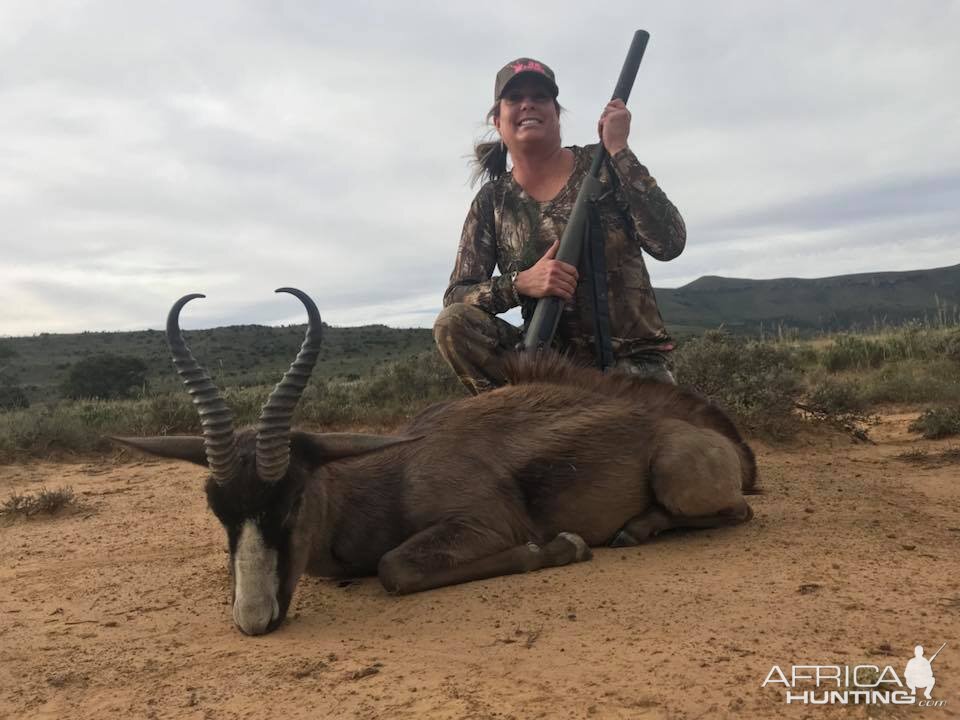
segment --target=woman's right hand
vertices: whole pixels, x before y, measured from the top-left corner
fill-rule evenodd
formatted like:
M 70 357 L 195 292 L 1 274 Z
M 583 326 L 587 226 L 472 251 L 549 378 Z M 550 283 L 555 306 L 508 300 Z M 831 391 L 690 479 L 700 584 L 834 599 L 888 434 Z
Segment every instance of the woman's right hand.
M 514 285 L 519 294 L 535 298 L 555 296 L 569 303 L 573 300 L 578 278 L 577 267 L 555 259 L 561 241 L 556 240 L 543 256 L 529 269 L 519 272 L 515 280 Z

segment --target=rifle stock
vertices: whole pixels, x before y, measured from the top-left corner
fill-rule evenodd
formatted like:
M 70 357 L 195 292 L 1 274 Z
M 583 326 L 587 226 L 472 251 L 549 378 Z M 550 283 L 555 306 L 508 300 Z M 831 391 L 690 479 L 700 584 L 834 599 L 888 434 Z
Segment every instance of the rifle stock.
M 594 156 L 589 173 L 585 176 L 561 239 L 556 259 L 574 265 L 579 265 L 588 215 L 588 202 L 597 198 L 600 193 L 599 172 L 608 154 L 601 141 Z M 524 348 L 528 351 L 537 351 L 550 346 L 556 331 L 563 305 L 562 299 L 555 297 L 544 297 L 539 300 L 524 335 Z M 626 103 L 632 89 L 650 34 L 643 30 L 636 30 L 611 99 L 621 99 Z

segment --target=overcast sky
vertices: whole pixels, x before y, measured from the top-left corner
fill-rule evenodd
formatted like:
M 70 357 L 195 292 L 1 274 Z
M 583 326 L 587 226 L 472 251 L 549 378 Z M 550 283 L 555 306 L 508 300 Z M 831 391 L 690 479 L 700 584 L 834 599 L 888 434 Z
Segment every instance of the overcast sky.
M 609 97 L 634 30 L 645 28 L 652 36 L 629 105 L 634 115 L 629 143 L 681 211 L 688 227 L 687 250 L 669 264 L 648 260 L 655 287 L 677 287 L 706 274 L 753 278 L 804 277 L 945 266 L 960 263 L 960 2 L 928 0 L 826 3 L 750 1 L 702 2 L 396 2 L 216 1 L 191 2 L 2 0 L 0 12 L 0 335 L 159 328 L 172 301 L 190 291 L 209 295 L 184 312 L 184 327 L 304 321 L 296 299 L 271 293 L 279 285 L 298 286 L 314 296 L 327 323 L 429 326 L 439 310 L 470 199 L 468 155 L 485 132 L 495 73 L 507 60 L 532 55 L 557 72 L 565 144 L 593 143 L 598 113 Z

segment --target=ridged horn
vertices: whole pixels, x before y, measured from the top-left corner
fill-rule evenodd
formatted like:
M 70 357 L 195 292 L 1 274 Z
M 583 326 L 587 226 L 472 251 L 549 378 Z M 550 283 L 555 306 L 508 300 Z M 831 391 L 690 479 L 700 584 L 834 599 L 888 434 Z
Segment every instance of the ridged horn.
M 304 341 L 295 360 L 269 397 L 261 411 L 257 428 L 256 449 L 256 462 L 258 475 L 264 482 L 276 482 L 286 474 L 290 456 L 290 430 L 294 411 L 314 368 L 321 344 L 322 326 L 320 314 L 312 299 L 303 292 L 294 288 L 283 287 L 275 291 L 295 295 L 305 306 L 308 316 L 308 325 Z
M 197 362 L 186 344 L 179 326 L 179 316 L 183 307 L 191 300 L 206 297 L 202 294 L 194 293 L 180 298 L 172 307 L 167 317 L 166 336 L 176 370 L 182 379 L 200 415 L 206 455 L 211 474 L 216 482 L 223 484 L 235 477 L 239 467 L 239 458 L 232 414 L 209 375 Z

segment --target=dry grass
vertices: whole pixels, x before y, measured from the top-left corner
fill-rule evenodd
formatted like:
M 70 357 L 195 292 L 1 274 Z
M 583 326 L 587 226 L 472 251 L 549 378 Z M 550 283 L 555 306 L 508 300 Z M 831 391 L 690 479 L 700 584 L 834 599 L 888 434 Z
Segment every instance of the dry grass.
M 896 459 L 910 464 L 929 467 L 937 467 L 952 464 L 956 464 L 960 463 L 960 446 L 950 446 L 937 452 L 931 452 L 922 448 L 913 448 L 895 456 Z
M 67 485 L 53 490 L 43 487 L 36 492 L 23 494 L 13 493 L 0 506 L 0 515 L 30 517 L 38 515 L 53 515 L 65 508 L 76 504 L 76 497 L 72 488 Z
M 926 464 L 929 460 L 930 454 L 926 449 L 920 448 L 912 448 L 894 456 L 896 459 L 911 464 L 921 465 Z

